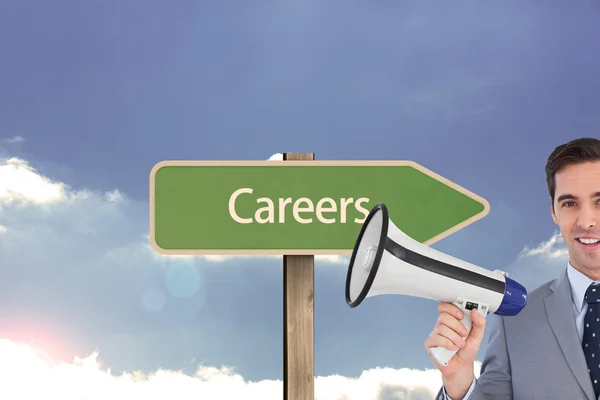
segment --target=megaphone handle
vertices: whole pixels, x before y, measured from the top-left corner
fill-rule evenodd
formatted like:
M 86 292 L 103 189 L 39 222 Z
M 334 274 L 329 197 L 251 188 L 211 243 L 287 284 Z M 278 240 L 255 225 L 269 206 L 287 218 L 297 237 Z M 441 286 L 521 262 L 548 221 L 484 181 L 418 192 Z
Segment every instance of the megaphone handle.
M 472 327 L 471 310 L 475 304 L 477 310 L 482 316 L 486 317 L 488 308 L 487 305 L 477 302 L 471 302 L 461 299 L 459 299 L 452 303 L 460 308 L 464 316 L 461 321 L 467 331 L 467 336 L 471 331 Z M 447 366 L 449 361 L 458 351 L 458 349 L 454 350 L 450 350 L 441 346 L 430 348 L 430 353 L 438 364 L 443 366 Z

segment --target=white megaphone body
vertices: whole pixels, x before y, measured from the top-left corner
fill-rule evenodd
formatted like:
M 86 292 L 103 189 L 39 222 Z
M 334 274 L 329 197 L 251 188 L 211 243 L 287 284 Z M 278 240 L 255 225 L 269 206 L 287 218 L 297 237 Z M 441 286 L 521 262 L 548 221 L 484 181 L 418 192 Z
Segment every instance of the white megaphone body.
M 361 229 L 351 257 L 347 275 L 345 293 L 347 303 L 352 308 L 358 306 L 365 298 L 385 294 L 404 295 L 430 299 L 454 304 L 464 311 L 465 316 L 461 321 L 470 333 L 472 326 L 469 310 L 476 309 L 484 318 L 489 313 L 506 316 L 516 316 L 527 304 L 527 290 L 519 283 L 509 278 L 506 273 L 498 270 L 490 271 L 445 254 L 422 244 L 411 238 L 397 228 L 389 218 L 387 207 L 383 204 L 377 204 L 370 212 Z M 442 347 L 430 348 L 431 354 L 439 364 L 446 366 L 458 350 L 448 350 Z

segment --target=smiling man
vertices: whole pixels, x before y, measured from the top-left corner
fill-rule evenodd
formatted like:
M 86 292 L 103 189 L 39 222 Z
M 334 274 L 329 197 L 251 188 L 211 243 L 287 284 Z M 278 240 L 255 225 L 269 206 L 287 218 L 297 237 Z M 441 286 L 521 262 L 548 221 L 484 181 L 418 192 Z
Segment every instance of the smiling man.
M 440 316 L 425 344 L 426 349 L 439 346 L 458 351 L 445 367 L 433 362 L 442 373 L 443 386 L 438 395 L 439 400 L 558 399 L 583 399 L 592 400 L 600 398 L 600 139 L 583 138 L 571 141 L 556 148 L 548 158 L 546 166 L 547 183 L 551 201 L 551 215 L 568 247 L 569 261 L 561 275 L 530 292 L 526 307 L 517 316 L 505 317 L 489 314 L 490 332 L 489 345 L 483 362 L 480 377 L 475 379 L 474 364 L 486 326 L 486 320 L 472 309 L 473 328 L 468 336 L 462 324 L 460 310 L 452 304 L 440 303 L 439 308 Z
M 556 172 L 554 179 L 550 178 L 557 166 L 550 164 L 546 170 L 549 175 L 548 184 L 551 194 L 555 191 L 552 212 L 553 221 L 560 227 L 561 233 L 568 247 L 571 265 L 580 272 L 595 280 L 600 280 L 600 227 L 598 227 L 600 194 L 600 160 L 578 163 L 577 159 L 583 156 L 598 157 L 592 152 L 563 150 L 559 147 L 558 152 L 560 164 L 573 160 L 573 164 L 568 164 Z

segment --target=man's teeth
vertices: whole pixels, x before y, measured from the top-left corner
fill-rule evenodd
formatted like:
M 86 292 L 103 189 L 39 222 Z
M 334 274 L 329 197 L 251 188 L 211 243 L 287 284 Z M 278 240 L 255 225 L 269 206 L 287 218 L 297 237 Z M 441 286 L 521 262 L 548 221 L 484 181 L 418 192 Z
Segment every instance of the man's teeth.
M 600 241 L 600 239 L 582 238 L 577 239 L 584 244 L 594 244 Z

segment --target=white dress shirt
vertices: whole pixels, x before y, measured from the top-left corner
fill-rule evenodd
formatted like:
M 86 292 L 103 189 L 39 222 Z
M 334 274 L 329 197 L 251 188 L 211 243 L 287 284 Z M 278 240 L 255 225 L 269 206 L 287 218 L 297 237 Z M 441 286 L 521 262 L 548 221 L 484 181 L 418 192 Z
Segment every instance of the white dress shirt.
M 567 268 L 567 273 L 571 288 L 572 298 L 577 330 L 580 342 L 582 341 L 583 331 L 583 323 L 586 311 L 587 311 L 587 304 L 584 300 L 585 293 L 590 285 L 595 282 L 574 268 L 569 262 Z M 475 380 L 474 380 L 463 400 L 468 400 L 475 386 Z M 442 390 L 443 396 L 440 396 L 440 400 L 453 400 L 446 394 L 445 389 Z

